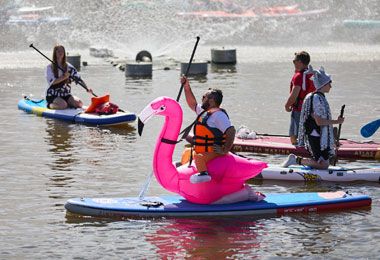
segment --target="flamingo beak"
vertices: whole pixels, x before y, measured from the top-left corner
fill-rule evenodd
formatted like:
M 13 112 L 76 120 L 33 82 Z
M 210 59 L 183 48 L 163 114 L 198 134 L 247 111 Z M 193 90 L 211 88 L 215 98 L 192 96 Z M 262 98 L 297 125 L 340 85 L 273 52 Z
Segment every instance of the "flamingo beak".
M 141 111 L 138 117 L 138 133 L 141 137 L 145 122 L 147 122 L 155 113 L 155 109 L 154 111 L 149 103 L 142 111 Z
M 140 137 L 142 135 L 143 127 L 144 129 L 144 124 L 140 119 L 139 117 L 138 120 L 138 133 Z

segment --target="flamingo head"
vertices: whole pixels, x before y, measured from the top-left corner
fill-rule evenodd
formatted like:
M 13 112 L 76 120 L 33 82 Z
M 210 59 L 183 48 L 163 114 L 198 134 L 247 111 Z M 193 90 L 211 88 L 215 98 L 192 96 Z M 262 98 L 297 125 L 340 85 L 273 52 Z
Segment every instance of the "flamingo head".
M 181 106 L 180 106 L 178 102 L 173 99 L 169 97 L 158 97 L 147 105 L 140 113 L 138 117 L 138 132 L 141 137 L 142 133 L 145 124 L 152 116 L 156 115 L 160 115 L 168 117 L 174 116 L 178 116 L 178 114 L 182 112 Z

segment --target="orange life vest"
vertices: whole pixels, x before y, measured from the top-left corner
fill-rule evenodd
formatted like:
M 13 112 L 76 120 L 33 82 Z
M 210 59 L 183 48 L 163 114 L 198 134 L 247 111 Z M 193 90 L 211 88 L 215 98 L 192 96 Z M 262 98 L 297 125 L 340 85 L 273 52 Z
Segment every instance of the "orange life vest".
M 212 152 L 214 151 L 213 146 L 214 144 L 225 145 L 226 135 L 217 128 L 208 126 L 207 121 L 212 114 L 218 110 L 212 112 L 210 111 L 204 111 L 198 115 L 198 117 L 194 125 L 194 132 L 193 141 L 194 149 L 196 153 Z M 223 109 L 219 109 L 222 111 L 228 116 L 226 112 Z
M 92 97 L 90 106 L 85 110 L 85 113 L 96 113 L 100 115 L 105 115 L 116 114 L 118 111 L 118 107 L 117 105 L 110 102 L 109 103 L 110 95 L 108 94 L 100 97 Z

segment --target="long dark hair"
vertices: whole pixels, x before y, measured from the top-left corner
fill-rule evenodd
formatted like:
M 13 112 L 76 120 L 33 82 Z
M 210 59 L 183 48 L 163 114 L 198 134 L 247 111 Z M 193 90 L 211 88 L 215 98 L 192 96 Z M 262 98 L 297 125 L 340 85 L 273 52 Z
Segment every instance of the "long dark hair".
M 54 64 L 58 64 L 56 52 L 58 48 L 63 48 L 64 54 L 64 55 L 61 66 L 62 65 L 63 66 L 62 69 L 67 70 L 66 56 L 66 52 L 64 46 L 60 45 L 56 45 L 53 50 L 53 57 L 52 59 L 54 63 L 52 63 L 52 70 L 54 74 L 54 75 L 57 79 L 59 74 L 58 75 L 59 70 L 57 66 Z

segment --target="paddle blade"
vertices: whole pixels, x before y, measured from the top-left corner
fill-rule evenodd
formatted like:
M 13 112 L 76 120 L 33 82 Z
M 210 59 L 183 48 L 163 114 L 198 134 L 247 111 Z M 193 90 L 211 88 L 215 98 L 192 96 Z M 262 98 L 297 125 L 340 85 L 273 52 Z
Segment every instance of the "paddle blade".
M 371 136 L 379 129 L 380 125 L 380 119 L 373 121 L 365 125 L 361 128 L 360 132 L 363 137 L 367 138 Z

